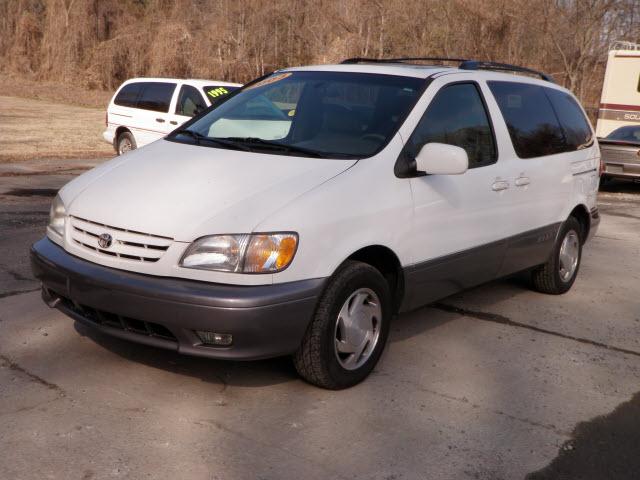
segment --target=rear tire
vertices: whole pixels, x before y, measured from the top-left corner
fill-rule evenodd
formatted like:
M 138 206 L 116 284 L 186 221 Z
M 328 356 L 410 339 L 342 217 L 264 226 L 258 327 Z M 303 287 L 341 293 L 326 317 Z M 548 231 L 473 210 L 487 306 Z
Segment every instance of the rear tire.
M 120 155 L 136 149 L 137 147 L 133 133 L 126 131 L 119 134 L 116 140 L 115 145 L 117 154 Z
M 347 388 L 357 384 L 366 378 L 378 362 L 387 340 L 392 315 L 390 290 L 387 282 L 378 270 L 365 263 L 348 260 L 333 276 L 318 302 L 315 313 L 299 348 L 293 357 L 294 364 L 298 372 L 306 381 L 320 387 L 334 390 Z
M 576 218 L 571 216 L 563 224 L 552 254 L 546 263 L 534 268 L 531 273 L 532 287 L 539 292 L 556 295 L 565 293 L 572 287 L 578 272 L 580 264 L 584 239 L 582 226 Z

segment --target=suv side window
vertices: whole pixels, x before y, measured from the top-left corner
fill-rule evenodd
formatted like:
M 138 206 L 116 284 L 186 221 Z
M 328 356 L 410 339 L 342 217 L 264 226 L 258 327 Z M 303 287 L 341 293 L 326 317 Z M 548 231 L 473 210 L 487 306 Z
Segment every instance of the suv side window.
M 500 81 L 489 81 L 488 85 L 496 100 L 507 125 L 510 136 L 517 155 L 523 159 L 555 154 L 567 151 L 567 147 L 565 137 L 556 115 L 543 87 L 535 85 L 516 82 Z
M 137 102 L 137 108 L 155 111 L 164 113 L 168 112 L 171 101 L 176 85 L 175 83 L 153 82 L 141 82 L 140 84 L 142 90 Z
M 137 99 L 140 92 L 141 87 L 141 83 L 130 83 L 121 88 L 114 100 L 114 104 L 125 107 L 130 107 L 135 108 L 137 104 Z
M 593 141 L 591 128 L 581 109 L 574 98 L 570 95 L 560 90 L 549 88 L 544 89 L 551 103 L 563 130 L 566 141 L 566 151 L 574 151 L 590 145 Z
M 469 160 L 469 168 L 481 167 L 497 162 L 497 151 L 493 131 L 485 105 L 478 87 L 475 83 L 460 83 L 444 86 L 434 97 L 407 143 L 407 152 L 411 157 L 415 157 L 424 145 L 431 142 L 443 143 L 458 146 L 466 150 Z
M 181 88 L 178 99 L 175 114 L 191 117 L 203 110 L 206 109 L 206 105 L 198 90 L 194 87 L 189 85 L 183 85 Z

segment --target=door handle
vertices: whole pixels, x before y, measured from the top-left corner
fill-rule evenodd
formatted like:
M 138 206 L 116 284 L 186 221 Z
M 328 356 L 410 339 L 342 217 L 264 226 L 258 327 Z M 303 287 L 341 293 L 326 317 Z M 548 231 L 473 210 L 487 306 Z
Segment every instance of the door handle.
M 161 118 L 156 118 L 156 120 L 155 118 L 156 122 L 163 123 L 165 122 L 165 119 Z
M 492 190 L 495 191 L 500 191 L 505 190 L 509 188 L 509 183 L 508 181 L 500 180 L 496 180 L 492 185 Z
M 529 177 L 522 176 L 517 178 L 516 178 L 514 183 L 515 183 L 516 186 L 525 186 L 530 184 L 530 180 Z
M 178 123 L 177 121 L 170 121 L 170 124 L 175 125 L 179 124 Z

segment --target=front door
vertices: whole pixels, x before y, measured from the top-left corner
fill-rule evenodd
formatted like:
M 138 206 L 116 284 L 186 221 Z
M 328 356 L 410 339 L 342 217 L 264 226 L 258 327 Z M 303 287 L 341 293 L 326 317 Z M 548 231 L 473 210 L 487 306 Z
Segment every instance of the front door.
M 469 170 L 462 175 L 427 175 L 410 179 L 414 206 L 413 226 L 411 239 L 412 265 L 407 268 L 406 273 L 408 307 L 413 308 L 491 279 L 498 273 L 506 250 L 506 239 L 511 232 L 509 222 L 504 220 L 510 209 L 505 197 L 508 187 L 503 164 L 498 158 L 498 151 L 492 124 L 480 85 L 473 81 L 443 84 L 430 102 L 424 114 L 406 143 L 405 154 L 414 159 L 421 147 L 430 142 L 446 143 L 465 148 L 469 158 Z M 438 80 L 431 86 L 436 88 Z
M 207 108 L 207 105 L 200 91 L 191 85 L 184 84 L 180 87 L 174 111 L 175 112 L 170 121 L 174 129 L 189 120 L 194 116 Z

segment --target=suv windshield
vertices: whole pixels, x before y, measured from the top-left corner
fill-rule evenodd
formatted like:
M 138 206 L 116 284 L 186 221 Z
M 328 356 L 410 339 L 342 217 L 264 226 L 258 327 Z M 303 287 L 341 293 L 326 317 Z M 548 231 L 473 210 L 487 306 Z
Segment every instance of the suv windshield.
M 314 156 L 329 158 L 360 158 L 374 155 L 387 144 L 419 97 L 425 81 L 419 78 L 360 73 L 302 71 L 277 73 L 247 87 L 183 129 L 176 131 L 168 138 L 172 140 L 217 148 L 241 148 L 249 150 L 289 155 Z

